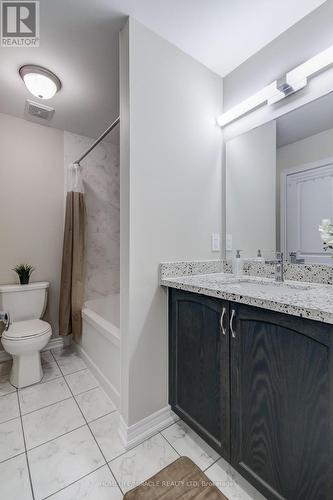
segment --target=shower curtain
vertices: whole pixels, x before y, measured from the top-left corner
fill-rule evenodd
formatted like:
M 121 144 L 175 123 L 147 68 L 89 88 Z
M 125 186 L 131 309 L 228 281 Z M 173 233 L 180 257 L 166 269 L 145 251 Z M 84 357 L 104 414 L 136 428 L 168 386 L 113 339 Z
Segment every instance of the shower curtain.
M 82 324 L 81 313 L 84 297 L 84 285 L 85 263 L 84 259 L 85 251 L 85 199 L 83 185 L 80 168 L 79 164 L 70 164 L 68 170 L 65 221 L 63 248 L 61 280 L 59 312 L 59 334 L 63 336 L 73 334 L 74 340 L 78 341 L 81 336 Z

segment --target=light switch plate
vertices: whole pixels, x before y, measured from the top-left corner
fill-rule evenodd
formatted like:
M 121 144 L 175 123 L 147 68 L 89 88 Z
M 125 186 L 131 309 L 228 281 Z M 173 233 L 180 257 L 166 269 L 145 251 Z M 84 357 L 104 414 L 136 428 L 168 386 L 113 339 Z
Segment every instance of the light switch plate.
M 212 249 L 213 252 L 217 252 L 220 251 L 220 234 L 218 233 L 212 233 L 211 241 Z

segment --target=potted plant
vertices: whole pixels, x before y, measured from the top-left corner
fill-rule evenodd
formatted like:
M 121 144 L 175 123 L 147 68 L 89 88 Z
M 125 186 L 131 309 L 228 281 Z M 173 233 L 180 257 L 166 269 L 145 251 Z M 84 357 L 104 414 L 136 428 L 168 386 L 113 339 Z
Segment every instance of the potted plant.
M 22 264 L 18 265 L 13 269 L 17 274 L 19 278 L 21 286 L 22 285 L 30 284 L 29 283 L 30 277 L 33 271 L 34 271 L 34 267 L 28 264 Z

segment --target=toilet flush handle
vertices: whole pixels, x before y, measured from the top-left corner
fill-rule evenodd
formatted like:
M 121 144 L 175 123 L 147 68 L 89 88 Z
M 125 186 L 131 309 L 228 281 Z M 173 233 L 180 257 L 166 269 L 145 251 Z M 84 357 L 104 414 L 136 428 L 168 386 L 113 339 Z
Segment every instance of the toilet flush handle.
M 5 326 L 5 331 L 7 331 L 10 325 L 10 314 L 7 312 L 0 311 L 0 322 L 3 322 Z

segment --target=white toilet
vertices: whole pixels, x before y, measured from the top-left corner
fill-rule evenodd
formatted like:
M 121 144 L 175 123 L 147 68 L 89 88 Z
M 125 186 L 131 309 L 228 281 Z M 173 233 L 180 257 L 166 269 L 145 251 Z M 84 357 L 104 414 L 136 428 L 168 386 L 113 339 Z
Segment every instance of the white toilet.
M 46 282 L 38 282 L 25 285 L 0 285 L 0 309 L 9 313 L 11 322 L 8 330 L 4 331 L 2 335 L 2 343 L 4 350 L 13 356 L 13 364 L 10 376 L 10 381 L 13 386 L 20 388 L 34 384 L 40 381 L 43 376 L 40 357 L 40 352 L 47 344 L 52 334 L 52 332 L 50 324 L 40 319 L 44 314 L 47 302 L 47 292 L 50 284 Z

